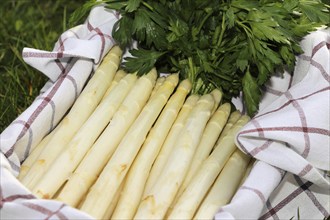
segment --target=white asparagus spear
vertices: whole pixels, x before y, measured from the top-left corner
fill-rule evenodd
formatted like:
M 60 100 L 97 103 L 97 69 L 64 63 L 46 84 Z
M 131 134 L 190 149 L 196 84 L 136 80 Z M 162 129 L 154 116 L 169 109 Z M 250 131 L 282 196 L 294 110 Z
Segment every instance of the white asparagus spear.
M 216 143 L 216 145 L 225 137 L 233 125 L 238 121 L 241 116 L 241 112 L 238 110 L 235 111 L 230 114 L 230 115 L 228 120 L 219 137 Z
M 249 117 L 244 115 L 239 119 L 231 129 L 228 134 L 224 137 L 216 147 L 209 157 L 205 160 L 182 194 L 179 198 L 168 218 L 171 219 L 191 219 L 196 211 L 202 200 L 214 182 L 214 181 L 230 156 L 237 148 L 234 142 L 235 136 L 240 129 L 249 121 Z
M 133 218 L 142 196 L 143 190 L 152 165 L 166 137 L 184 102 L 187 95 L 191 89 L 191 84 L 189 80 L 185 80 L 181 82 L 176 91 L 169 100 L 155 124 L 149 133 L 139 153 L 133 163 L 126 177 L 126 183 L 124 186 L 122 194 L 113 215 L 113 219 L 131 219 Z
M 162 77 L 158 77 L 156 83 L 152 92 L 151 93 L 150 97 L 151 99 L 162 84 L 163 84 L 166 78 L 165 76 L 160 76 Z
M 162 219 L 174 198 L 190 165 L 192 157 L 199 142 L 206 124 L 210 117 L 214 104 L 214 100 L 212 95 L 208 94 L 202 96 L 194 107 L 177 140 L 176 145 L 173 149 L 161 174 L 148 194 L 142 200 L 135 215 L 134 219 Z
M 216 142 L 221 132 L 227 121 L 228 117 L 230 113 L 231 107 L 229 103 L 225 103 L 219 107 L 209 120 L 203 133 L 203 135 L 192 160 L 193 161 L 183 182 L 176 196 L 177 199 L 182 193 L 187 186 L 194 175 L 204 160 L 208 157 Z
M 214 184 L 204 200 L 200 206 L 194 218 L 195 219 L 203 219 L 208 220 L 206 219 L 213 220 L 214 216 L 221 206 L 228 204 L 235 193 L 244 174 L 251 158 L 238 149 L 237 148 L 226 163 L 223 169 L 217 178 Z
M 171 94 L 178 83 L 178 77 L 177 73 L 172 75 L 168 76 L 163 84 L 157 91 L 153 98 L 149 100 L 138 117 L 128 131 L 122 140 L 111 158 L 88 194 L 84 203 L 82 206 L 81 210 L 96 218 L 101 218 L 104 214 L 108 205 L 114 197 L 117 190 L 123 180 L 146 137 L 149 131 L 156 120 Z
M 69 179 L 61 193 L 56 199 L 66 203 L 67 204 L 76 207 L 79 202 L 95 181 L 110 158 L 123 137 L 134 121 L 138 116 L 147 101 L 154 86 L 157 77 L 157 73 L 155 69 L 152 69 L 149 73 L 139 78 L 115 114 L 107 127 L 93 145 Z
M 166 138 L 164 143 L 161 148 L 159 153 L 156 158 L 154 163 L 149 174 L 145 187 L 143 195 L 144 198 L 146 194 L 147 194 L 158 178 L 174 146 L 174 144 L 184 125 L 184 124 L 188 117 L 192 109 L 197 102 L 199 98 L 199 96 L 195 94 L 191 94 L 193 95 L 188 96 L 173 125 L 170 130 L 168 135 Z
M 212 90 L 210 94 L 213 96 L 215 102 L 214 106 L 212 110 L 212 114 L 214 114 L 214 113 L 217 109 L 218 108 L 220 103 L 222 99 L 222 95 L 223 95 L 221 91 L 219 89 L 216 89 Z
M 120 81 L 103 101 L 98 106 L 93 113 L 76 134 L 65 149 L 53 163 L 45 174 L 32 190 L 33 193 L 40 198 L 52 198 L 56 192 L 63 184 L 76 168 L 95 141 L 99 136 L 110 121 L 117 110 L 127 95 L 129 91 L 133 86 L 137 78 L 137 76 L 133 74 L 129 74 Z
M 114 88 L 114 86 L 118 84 L 121 79 L 127 75 L 127 74 L 124 70 L 120 69 L 116 72 L 116 73 L 109 87 L 106 91 L 103 97 L 103 99 L 105 99 L 113 88 Z
M 117 219 L 112 217 L 112 216 L 117 205 L 120 198 L 121 197 L 123 188 L 126 181 L 126 178 L 124 178 L 124 179 L 120 185 L 114 197 L 111 201 L 105 213 L 102 218 L 102 219 L 106 220 L 115 219 Z
M 20 168 L 20 171 L 18 176 L 18 180 L 22 180 L 36 161 L 46 145 L 47 145 L 50 140 L 58 128 L 59 128 L 60 124 L 55 128 L 55 129 L 41 140 L 41 141 L 33 150 L 25 160 L 22 164 Z
M 21 181 L 28 189 L 33 189 L 45 172 L 69 142 L 75 134 L 96 108 L 110 84 L 118 68 L 122 54 L 122 50 L 118 46 L 114 46 L 104 58 L 101 64 L 97 69 L 92 77 L 88 82 L 86 86 L 73 105 L 69 112 L 62 121 L 61 129 L 56 132 L 40 154 L 37 161 L 30 169 L 30 170 Z

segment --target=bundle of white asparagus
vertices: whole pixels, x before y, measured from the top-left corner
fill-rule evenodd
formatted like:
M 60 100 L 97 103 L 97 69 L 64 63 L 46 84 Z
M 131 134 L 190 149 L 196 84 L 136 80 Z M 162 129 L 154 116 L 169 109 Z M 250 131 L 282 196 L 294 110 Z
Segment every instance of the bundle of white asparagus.
M 229 202 L 249 169 L 250 157 L 244 154 L 235 146 L 234 137 L 241 127 L 248 122 L 249 118 L 238 111 L 232 111 L 230 103 L 222 103 L 222 94 L 218 89 L 204 95 L 190 94 L 191 84 L 189 80 L 179 81 L 178 73 L 160 77 L 155 69 L 142 76 L 132 73 L 128 74 L 119 68 L 121 60 L 122 52 L 116 45 L 109 52 L 91 78 L 68 113 L 54 130 L 39 143 L 22 165 L 18 179 L 39 198 L 58 200 L 83 211 L 98 219 L 212 219 L 219 207 Z

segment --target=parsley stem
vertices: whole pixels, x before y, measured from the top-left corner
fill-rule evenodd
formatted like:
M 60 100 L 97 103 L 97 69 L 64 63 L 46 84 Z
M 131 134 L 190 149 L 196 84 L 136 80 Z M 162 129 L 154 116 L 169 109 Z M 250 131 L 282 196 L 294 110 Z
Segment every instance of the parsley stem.
M 195 81 L 194 72 L 195 69 L 194 68 L 192 57 L 188 57 L 188 64 L 189 68 L 188 73 L 188 78 L 193 82 Z
M 221 44 L 225 30 L 226 30 L 225 19 L 225 14 L 224 12 L 222 16 L 222 20 L 221 29 L 218 25 L 216 28 L 215 33 L 213 37 L 215 37 L 212 40 L 212 44 L 216 44 L 215 43 L 217 37 L 216 48 L 215 46 L 212 50 L 212 57 L 215 57 L 216 56 L 216 52 L 219 48 Z
M 248 36 L 250 39 L 253 35 L 253 33 L 251 29 L 245 25 L 244 26 L 243 22 L 241 22 L 237 20 L 236 19 L 236 23 L 240 26 L 241 26 Z
M 225 13 L 223 13 L 222 20 L 221 30 L 219 38 L 217 43 L 217 47 L 219 47 L 221 45 L 224 33 L 226 29 L 225 18 Z
M 154 11 L 154 8 L 149 4 L 144 1 L 142 1 L 142 4 L 152 11 Z
M 209 11 L 205 17 L 204 17 L 202 21 L 199 25 L 197 29 L 198 30 L 197 33 L 199 33 L 206 21 L 211 15 L 212 15 L 213 11 L 214 10 Z
M 215 46 L 217 43 L 218 36 L 220 35 L 220 26 L 217 26 L 214 32 L 214 34 L 212 38 L 212 46 Z

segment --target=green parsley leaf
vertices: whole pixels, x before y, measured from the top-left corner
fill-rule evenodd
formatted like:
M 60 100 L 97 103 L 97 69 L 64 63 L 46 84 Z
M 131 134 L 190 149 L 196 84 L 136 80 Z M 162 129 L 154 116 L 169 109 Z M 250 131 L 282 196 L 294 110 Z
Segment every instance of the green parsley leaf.
M 127 16 L 125 16 L 120 19 L 120 20 L 116 22 L 114 26 L 112 36 L 113 34 L 114 39 L 117 39 L 117 43 L 123 48 L 124 48 L 128 45 L 132 44 L 132 37 L 131 37 L 133 33 L 133 23 L 134 23 L 132 18 Z
M 247 112 L 249 115 L 253 115 L 256 111 L 257 113 L 258 108 L 261 98 L 261 91 L 259 86 L 254 77 L 252 77 L 251 73 L 248 71 L 247 71 L 244 76 L 242 82 L 243 87 L 244 101 L 246 105 Z
M 129 57 L 125 58 L 125 60 L 124 64 L 127 71 L 131 73 L 137 72 L 138 75 L 142 75 L 148 73 L 155 65 L 157 61 L 161 56 L 165 54 L 165 52 L 160 52 L 153 50 L 147 50 L 140 48 L 138 49 L 129 50 L 132 56 L 133 57 Z
M 125 11 L 130 12 L 134 12 L 132 11 L 138 10 L 136 9 L 140 6 L 141 0 L 132 0 L 128 1 L 128 3 L 125 9 Z

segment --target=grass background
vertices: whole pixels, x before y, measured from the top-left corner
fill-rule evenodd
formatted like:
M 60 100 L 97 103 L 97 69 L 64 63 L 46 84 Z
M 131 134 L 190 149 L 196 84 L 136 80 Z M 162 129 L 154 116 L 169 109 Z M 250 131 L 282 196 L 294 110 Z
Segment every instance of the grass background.
M 46 76 L 23 62 L 22 57 L 22 51 L 24 47 L 28 47 L 45 50 L 51 50 L 61 33 L 69 28 L 68 23 L 69 18 L 73 11 L 84 3 L 86 0 L 76 0 L 72 1 L 60 0 L 2 0 L 0 6 L 0 105 L 0 133 L 20 114 L 29 106 L 38 94 L 40 90 L 47 80 Z

